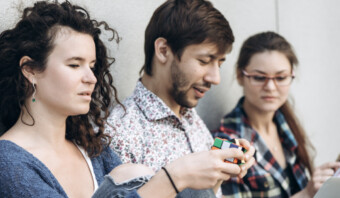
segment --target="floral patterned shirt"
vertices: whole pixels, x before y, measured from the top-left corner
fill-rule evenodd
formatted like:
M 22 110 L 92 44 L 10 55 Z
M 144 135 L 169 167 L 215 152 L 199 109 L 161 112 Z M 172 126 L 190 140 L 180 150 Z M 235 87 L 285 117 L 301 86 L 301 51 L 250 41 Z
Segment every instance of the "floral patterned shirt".
M 185 108 L 181 108 L 181 118 L 178 118 L 175 114 L 160 98 L 150 91 L 139 81 L 138 81 L 135 89 L 133 95 L 126 99 L 123 103 L 126 108 L 126 112 L 119 104 L 114 108 L 108 119 L 105 131 L 113 137 L 111 144 L 111 148 L 120 156 L 123 163 L 135 163 L 144 164 L 150 167 L 156 172 L 162 167 L 176 159 L 189 153 L 207 150 L 210 150 L 213 143 L 213 139 L 208 129 L 198 115 L 195 109 Z

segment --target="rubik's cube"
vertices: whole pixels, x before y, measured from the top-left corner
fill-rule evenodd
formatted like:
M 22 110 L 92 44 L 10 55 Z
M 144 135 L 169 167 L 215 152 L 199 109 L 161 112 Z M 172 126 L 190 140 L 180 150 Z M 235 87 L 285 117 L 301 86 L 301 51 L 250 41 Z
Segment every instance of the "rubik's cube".
M 212 146 L 212 150 L 222 149 L 235 148 L 240 150 L 244 153 L 248 151 L 244 148 L 245 147 L 240 146 L 239 142 L 237 139 L 233 139 L 229 141 L 230 140 L 219 138 L 215 138 L 214 145 Z M 224 162 L 237 164 L 240 165 L 244 164 L 245 162 L 244 160 L 240 160 L 236 158 L 226 158 L 224 161 Z

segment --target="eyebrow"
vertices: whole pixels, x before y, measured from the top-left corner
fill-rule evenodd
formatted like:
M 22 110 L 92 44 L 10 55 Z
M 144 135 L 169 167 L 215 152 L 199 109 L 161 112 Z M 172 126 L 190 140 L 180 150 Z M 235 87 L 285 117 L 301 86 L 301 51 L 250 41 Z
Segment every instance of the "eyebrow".
M 202 57 L 208 57 L 213 60 L 216 60 L 218 58 L 214 55 L 210 54 L 200 54 L 197 56 Z M 227 59 L 225 57 L 221 57 L 223 58 L 219 59 L 219 61 L 224 61 Z
M 265 74 L 266 76 L 267 73 L 263 71 L 259 70 L 255 70 L 252 72 L 256 72 L 261 74 Z M 287 71 L 288 70 L 281 70 L 275 73 L 276 74 L 280 74 Z
M 68 61 L 75 60 L 78 61 L 84 61 L 85 59 L 81 57 L 72 57 L 65 60 Z M 97 61 L 95 59 L 91 61 L 91 63 L 95 63 Z

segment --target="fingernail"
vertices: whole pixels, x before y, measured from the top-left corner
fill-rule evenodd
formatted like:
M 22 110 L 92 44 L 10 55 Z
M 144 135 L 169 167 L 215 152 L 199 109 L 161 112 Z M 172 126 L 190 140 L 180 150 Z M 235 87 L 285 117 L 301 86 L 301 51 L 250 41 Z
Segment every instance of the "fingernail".
M 246 170 L 245 169 L 245 167 L 243 166 L 241 166 L 242 171 Z

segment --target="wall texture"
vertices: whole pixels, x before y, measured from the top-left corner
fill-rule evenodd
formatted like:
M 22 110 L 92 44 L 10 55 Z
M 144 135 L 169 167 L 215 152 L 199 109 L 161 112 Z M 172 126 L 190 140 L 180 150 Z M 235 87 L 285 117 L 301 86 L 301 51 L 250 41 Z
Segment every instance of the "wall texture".
M 340 51 L 340 25 L 340 1 L 334 0 L 302 0 L 298 1 L 290 0 L 259 0 L 253 1 L 249 0 L 237 1 L 212 0 L 213 4 L 222 12 L 229 21 L 234 32 L 236 39 L 233 50 L 227 57 L 227 61 L 223 65 L 221 69 L 221 84 L 214 87 L 198 105 L 198 111 L 210 129 L 216 128 L 221 117 L 232 109 L 242 94 L 242 90 L 236 83 L 234 66 L 241 44 L 248 36 L 262 31 L 273 30 L 278 32 L 288 39 L 294 47 L 300 61 L 296 79 L 292 86 L 291 95 L 294 102 L 296 111 L 302 122 L 317 151 L 316 165 L 335 159 L 340 152 L 339 142 L 340 138 L 340 133 L 337 127 L 340 120 L 338 113 L 340 109 L 340 92 L 338 88 L 340 81 L 338 77 L 340 69 L 337 64 L 337 57 Z M 122 40 L 118 45 L 113 42 L 107 43 L 111 53 L 116 59 L 112 72 L 119 94 L 119 98 L 123 99 L 132 93 L 136 82 L 139 76 L 138 72 L 143 64 L 144 58 L 143 45 L 145 28 L 153 12 L 163 1 L 153 0 L 70 0 L 71 1 L 87 8 L 92 16 L 101 20 L 105 20 L 118 31 Z M 1 0 L 0 5 L 0 31 L 12 27 L 18 19 L 20 9 L 35 2 L 34 0 Z

